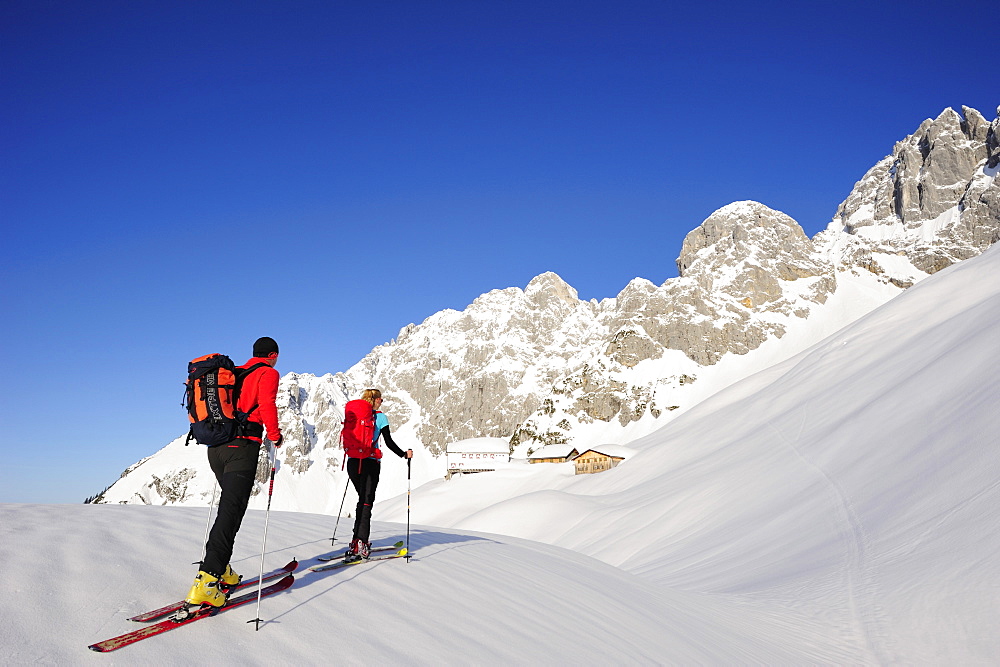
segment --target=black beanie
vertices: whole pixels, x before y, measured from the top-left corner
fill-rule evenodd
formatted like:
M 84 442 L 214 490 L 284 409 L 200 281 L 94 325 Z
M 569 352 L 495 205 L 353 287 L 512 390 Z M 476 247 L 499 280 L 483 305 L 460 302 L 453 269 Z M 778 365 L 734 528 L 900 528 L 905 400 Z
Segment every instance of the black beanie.
M 279 350 L 278 346 L 275 340 L 269 337 L 261 337 L 253 344 L 253 357 L 266 358 L 272 353 L 278 354 Z

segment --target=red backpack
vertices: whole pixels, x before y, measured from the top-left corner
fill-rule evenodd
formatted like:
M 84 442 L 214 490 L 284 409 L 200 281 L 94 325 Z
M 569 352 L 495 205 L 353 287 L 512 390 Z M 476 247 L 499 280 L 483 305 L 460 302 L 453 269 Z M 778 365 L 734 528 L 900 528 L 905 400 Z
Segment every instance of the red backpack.
M 374 446 L 375 435 L 375 411 L 367 401 L 360 399 L 348 401 L 345 407 L 345 417 L 341 434 L 342 443 L 347 457 L 362 459 L 375 456 L 379 459 L 382 451 Z

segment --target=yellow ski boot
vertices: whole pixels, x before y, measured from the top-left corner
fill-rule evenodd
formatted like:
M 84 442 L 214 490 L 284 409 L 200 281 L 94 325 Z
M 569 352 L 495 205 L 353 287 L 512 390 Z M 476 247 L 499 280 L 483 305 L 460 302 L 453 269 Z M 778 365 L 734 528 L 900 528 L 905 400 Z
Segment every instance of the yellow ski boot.
M 220 607 L 224 605 L 227 600 L 227 596 L 219 589 L 219 579 L 205 571 L 199 571 L 189 592 L 185 600 L 190 605 L 198 605 L 207 604 L 216 607 Z
M 220 578 L 218 585 L 219 588 L 227 595 L 238 586 L 242 579 L 242 575 L 237 574 L 232 570 L 231 565 L 227 565 L 225 571 Z

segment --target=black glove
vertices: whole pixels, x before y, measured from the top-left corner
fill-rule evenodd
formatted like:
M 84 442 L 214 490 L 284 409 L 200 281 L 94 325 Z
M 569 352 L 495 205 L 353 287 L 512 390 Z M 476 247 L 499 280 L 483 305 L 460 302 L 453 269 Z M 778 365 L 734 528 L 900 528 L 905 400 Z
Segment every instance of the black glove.
M 283 442 L 283 435 L 281 435 L 276 442 L 273 443 L 273 445 L 276 449 L 281 447 L 281 446 Z

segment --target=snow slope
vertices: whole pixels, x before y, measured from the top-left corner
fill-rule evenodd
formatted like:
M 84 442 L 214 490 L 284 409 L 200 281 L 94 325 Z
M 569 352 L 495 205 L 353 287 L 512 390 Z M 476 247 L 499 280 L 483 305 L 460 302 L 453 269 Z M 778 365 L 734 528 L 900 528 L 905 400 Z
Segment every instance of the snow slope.
M 108 655 L 90 654 L 85 645 L 131 629 L 127 616 L 180 597 L 188 586 L 204 535 L 204 507 L 0 505 L 0 593 L 6 601 L 0 633 L 0 663 L 283 664 L 347 663 L 462 664 L 996 664 L 1000 658 L 1000 562 L 998 416 L 995 397 L 1000 389 L 1000 252 L 995 248 L 926 279 L 882 307 L 798 355 L 716 394 L 660 430 L 628 444 L 638 452 L 618 468 L 598 475 L 574 477 L 567 466 L 542 464 L 424 484 L 410 496 L 414 559 L 303 575 L 289 592 L 264 600 L 260 633 L 247 624 L 255 610 L 237 610 Z M 272 511 L 266 560 L 270 569 L 297 555 L 307 565 L 329 549 L 333 517 Z M 236 569 L 251 574 L 258 568 L 264 513 L 249 513 L 234 554 Z M 406 496 L 377 505 L 374 538 L 391 541 L 405 532 Z M 352 626 L 344 618 L 353 609 L 367 620 Z
M 638 664 L 770 661 L 800 661 L 810 654 L 783 640 L 785 629 L 766 618 L 756 619 L 711 596 L 650 587 L 645 580 L 587 557 L 557 547 L 474 533 L 418 528 L 410 536 L 417 557 L 323 573 L 301 573 L 292 590 L 263 600 L 260 616 L 267 621 L 257 633 L 246 622 L 256 617 L 253 604 L 104 655 L 89 652 L 86 645 L 139 627 L 126 618 L 182 596 L 193 572 L 189 555 L 198 551 L 204 510 L 171 507 L 6 505 L 2 507 L 6 567 L 0 583 L 6 600 L 19 599 L 16 609 L 8 605 L 0 631 L 0 661 L 4 664 L 196 664 L 270 665 L 281 664 L 588 664 L 619 662 Z M 296 555 L 308 566 L 331 546 L 329 516 L 275 512 L 268 527 L 268 567 L 278 567 Z M 237 571 L 257 571 L 264 515 L 250 512 L 234 560 Z M 389 541 L 400 537 L 400 526 L 378 523 L 372 537 Z M 44 565 L 31 545 L 45 545 Z M 365 619 L 357 623 L 346 620 L 352 611 Z
M 997 402 L 1000 367 L 1000 253 L 994 248 L 981 258 L 948 268 L 800 355 L 718 393 L 662 430 L 630 444 L 642 452 L 615 470 L 590 478 L 576 478 L 565 463 L 561 483 L 528 469 L 504 473 L 508 478 L 470 477 L 446 493 L 444 482 L 425 486 L 413 504 L 420 522 L 501 533 L 560 545 L 593 556 L 668 587 L 746 597 L 795 623 L 826 617 L 830 632 L 844 632 L 863 663 L 929 658 L 935 653 L 1000 658 L 994 624 L 1000 601 L 995 553 L 1000 546 L 999 521 L 988 510 L 996 506 L 1000 477 Z M 399 499 L 376 509 L 389 520 L 400 517 Z M 420 496 L 437 493 L 451 500 L 422 507 Z M 518 495 L 494 503 L 513 483 L 519 484 Z

